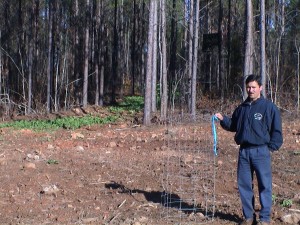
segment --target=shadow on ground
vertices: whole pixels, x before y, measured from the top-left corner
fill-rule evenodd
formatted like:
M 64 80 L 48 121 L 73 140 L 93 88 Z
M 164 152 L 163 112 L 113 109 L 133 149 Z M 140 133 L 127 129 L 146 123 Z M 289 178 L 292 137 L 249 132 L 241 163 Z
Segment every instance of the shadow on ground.
M 183 212 L 187 214 L 196 213 L 201 213 L 205 215 L 223 220 L 230 222 L 234 222 L 237 223 L 241 221 L 241 219 L 238 215 L 234 214 L 218 212 L 212 213 L 214 212 L 208 212 L 204 209 L 199 207 L 196 207 L 183 201 L 182 200 L 177 194 L 171 193 L 167 193 L 163 191 L 150 191 L 150 192 L 138 189 L 130 189 L 121 184 L 113 181 L 110 183 L 105 184 L 105 188 L 110 189 L 119 190 L 118 194 L 119 193 L 125 193 L 131 195 L 137 193 L 144 194 L 146 200 L 154 203 L 158 203 L 165 207 L 174 208 L 182 211 Z

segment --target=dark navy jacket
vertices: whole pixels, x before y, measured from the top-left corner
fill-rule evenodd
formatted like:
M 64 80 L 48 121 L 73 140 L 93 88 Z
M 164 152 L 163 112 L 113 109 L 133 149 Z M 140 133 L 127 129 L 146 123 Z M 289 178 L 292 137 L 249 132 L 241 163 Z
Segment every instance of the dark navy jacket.
M 240 105 L 236 109 L 232 115 L 232 119 L 226 116 L 222 116 L 225 118 L 219 123 L 223 128 L 228 131 L 236 132 L 235 137 L 236 143 L 242 147 L 249 147 L 256 146 L 267 145 L 271 151 L 278 150 L 281 146 L 283 142 L 282 131 L 282 126 L 280 113 L 278 109 L 275 104 L 261 96 L 261 97 L 252 103 L 247 99 Z

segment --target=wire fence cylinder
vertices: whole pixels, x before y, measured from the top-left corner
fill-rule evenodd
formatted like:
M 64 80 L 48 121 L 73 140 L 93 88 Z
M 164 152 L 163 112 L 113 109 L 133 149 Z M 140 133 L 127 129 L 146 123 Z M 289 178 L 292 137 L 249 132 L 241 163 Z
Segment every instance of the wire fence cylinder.
M 213 146 L 214 144 L 210 120 L 198 117 L 192 119 L 190 115 L 179 115 L 170 117 L 166 126 L 165 139 L 165 143 L 166 147 L 164 151 L 164 169 L 162 179 L 162 183 L 164 190 L 162 197 L 163 210 L 162 215 L 167 224 L 203 224 L 207 223 L 213 219 L 215 210 L 215 158 Z

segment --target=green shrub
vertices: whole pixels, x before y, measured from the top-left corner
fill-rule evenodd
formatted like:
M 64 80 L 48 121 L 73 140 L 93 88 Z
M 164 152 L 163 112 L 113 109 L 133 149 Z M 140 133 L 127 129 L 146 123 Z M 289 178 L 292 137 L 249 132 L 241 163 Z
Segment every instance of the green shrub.
M 291 199 L 285 199 L 281 202 L 281 206 L 284 207 L 288 208 L 292 206 L 293 202 Z
M 144 105 L 144 98 L 141 96 L 129 96 L 125 97 L 123 102 L 119 103 L 119 106 L 123 108 L 128 111 L 136 111 L 134 112 L 141 111 L 143 109 Z

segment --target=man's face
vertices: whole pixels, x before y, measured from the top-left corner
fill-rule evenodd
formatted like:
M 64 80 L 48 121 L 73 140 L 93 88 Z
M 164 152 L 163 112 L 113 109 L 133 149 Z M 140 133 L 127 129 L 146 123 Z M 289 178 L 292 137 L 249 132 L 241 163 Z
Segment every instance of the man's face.
M 258 100 L 256 99 L 260 98 L 260 94 L 262 90 L 262 86 L 258 86 L 260 85 L 255 81 L 251 81 L 253 82 L 249 82 L 246 86 L 247 93 L 250 100 L 253 101 Z

